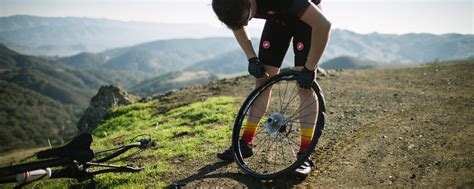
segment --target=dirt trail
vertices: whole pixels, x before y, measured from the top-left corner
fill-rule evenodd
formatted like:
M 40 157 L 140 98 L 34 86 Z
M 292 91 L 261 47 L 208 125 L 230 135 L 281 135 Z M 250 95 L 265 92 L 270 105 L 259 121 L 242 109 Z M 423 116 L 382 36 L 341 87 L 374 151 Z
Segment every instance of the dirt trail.
M 283 188 L 295 186 L 350 187 L 370 186 L 447 187 L 474 187 L 474 96 L 474 64 L 431 64 L 414 68 L 353 71 L 329 71 L 329 77 L 322 77 L 319 81 L 325 92 L 327 104 L 327 123 L 317 151 L 312 155 L 316 165 L 312 174 L 304 180 L 296 180 L 289 176 L 273 181 L 259 181 L 241 173 L 235 164 L 226 164 L 213 157 L 194 162 L 188 162 L 177 168 L 179 173 L 168 177 L 169 182 L 181 183 L 190 188 L 199 187 L 215 187 L 242 186 L 252 188 L 272 187 Z M 246 96 L 253 86 L 251 77 L 241 77 L 236 79 L 221 80 L 204 87 L 194 87 L 187 90 L 182 90 L 161 98 L 168 107 L 159 107 L 160 111 L 165 111 L 171 107 L 189 103 L 201 98 L 218 95 Z

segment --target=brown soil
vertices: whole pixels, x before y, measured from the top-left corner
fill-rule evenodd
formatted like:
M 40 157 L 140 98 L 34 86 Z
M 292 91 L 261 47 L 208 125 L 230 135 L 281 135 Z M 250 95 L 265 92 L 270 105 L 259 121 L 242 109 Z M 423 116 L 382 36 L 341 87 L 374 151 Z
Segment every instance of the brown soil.
M 228 187 L 233 186 L 255 188 L 269 187 L 284 188 L 296 186 L 333 187 L 380 187 L 389 186 L 412 187 L 474 187 L 474 92 L 474 64 L 469 64 L 431 64 L 412 68 L 356 71 L 352 70 L 336 71 L 331 69 L 327 76 L 318 79 L 325 93 L 327 106 L 327 119 L 325 129 L 317 150 L 312 156 L 316 165 L 312 174 L 303 180 L 288 176 L 272 181 L 260 181 L 242 173 L 235 163 L 228 164 L 220 161 L 214 156 L 194 162 L 183 162 L 174 175 L 166 176 L 166 182 L 181 184 L 185 187 Z M 212 96 L 227 95 L 245 97 L 253 87 L 253 79 L 248 76 L 217 81 L 206 86 L 194 87 L 170 93 L 165 96 L 159 97 L 163 103 L 158 109 L 162 112 L 174 107 L 179 106 Z M 217 152 L 225 149 L 216 149 Z

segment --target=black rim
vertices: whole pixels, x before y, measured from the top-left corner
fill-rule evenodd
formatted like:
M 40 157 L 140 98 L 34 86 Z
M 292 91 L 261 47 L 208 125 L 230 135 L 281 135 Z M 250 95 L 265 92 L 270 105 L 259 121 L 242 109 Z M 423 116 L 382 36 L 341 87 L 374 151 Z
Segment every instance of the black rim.
M 245 172 L 259 179 L 272 179 L 295 169 L 309 156 L 315 147 L 321 135 L 324 125 L 324 113 L 325 109 L 324 98 L 318 83 L 313 83 L 312 89 L 317 97 L 319 106 L 317 111 L 311 114 L 319 113 L 316 125 L 315 134 L 310 144 L 309 149 L 305 153 L 301 154 L 299 159 L 296 158 L 296 154 L 299 150 L 300 138 L 299 130 L 300 118 L 308 115 L 300 115 L 298 111 L 308 107 L 299 107 L 299 97 L 298 92 L 299 88 L 295 82 L 299 72 L 293 71 L 289 71 L 275 76 L 270 79 L 263 85 L 252 92 L 243 104 L 235 121 L 232 138 L 232 142 L 236 160 L 240 168 Z M 245 119 L 254 116 L 249 114 L 250 106 L 255 103 L 254 108 L 259 109 L 265 109 L 262 107 L 258 108 L 258 103 L 263 104 L 259 98 L 262 92 L 272 88 L 272 92 L 270 104 L 260 123 L 255 135 L 253 144 L 254 154 L 252 157 L 245 159 L 241 156 L 239 142 L 242 131 L 242 125 Z M 265 129 L 265 121 L 269 118 L 281 118 L 284 120 L 278 130 L 273 132 Z M 306 101 L 306 99 L 301 100 Z

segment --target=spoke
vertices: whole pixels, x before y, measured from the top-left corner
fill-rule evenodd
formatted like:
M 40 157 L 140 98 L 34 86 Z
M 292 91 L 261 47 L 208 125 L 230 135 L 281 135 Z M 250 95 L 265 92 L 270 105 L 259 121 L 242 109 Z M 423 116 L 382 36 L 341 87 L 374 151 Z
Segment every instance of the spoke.
M 288 87 L 288 85 L 289 81 L 287 80 L 286 79 L 285 94 L 284 92 L 283 102 L 286 98 L 286 95 Z M 281 110 L 283 110 L 283 104 L 282 102 L 282 106 Z
M 292 145 L 291 146 L 292 141 L 288 138 L 285 138 L 289 141 L 286 143 L 288 143 L 294 158 L 297 159 L 295 158 L 296 156 L 296 152 Z
M 280 111 L 278 112 L 281 112 L 283 107 L 282 104 L 282 103 L 284 99 L 281 98 L 281 86 L 278 86 L 278 91 L 279 101 L 280 103 L 279 104 L 280 110 L 279 108 Z
M 267 150 L 271 150 L 270 151 L 268 154 L 269 154 L 269 158 L 267 159 L 268 163 L 271 163 L 271 161 L 270 161 L 272 157 L 271 154 L 272 151 L 274 151 L 272 148 L 274 143 L 275 143 L 276 140 L 273 140 L 271 144 Z M 271 167 L 270 165 L 269 168 Z
M 262 148 L 266 150 L 265 152 L 266 155 L 264 156 L 260 159 L 264 160 L 265 164 L 268 165 L 269 165 L 269 161 L 270 163 L 269 159 L 272 157 L 265 156 L 268 155 L 269 155 L 271 154 L 267 151 L 270 150 L 268 143 L 267 142 L 266 148 Z M 270 146 L 272 145 L 274 141 L 272 141 L 272 144 Z M 267 169 L 266 169 L 264 170 L 269 170 Z M 269 134 L 268 136 L 270 136 Z M 271 137 L 270 138 L 271 140 Z
M 290 99 L 282 111 L 281 114 L 284 114 L 288 108 L 288 106 L 296 97 L 297 95 L 298 97 L 299 90 L 298 93 L 297 92 L 293 98 L 293 95 L 297 85 L 295 84 L 291 94 L 290 97 L 291 97 Z
M 259 147 L 261 143 L 262 145 L 262 142 L 266 141 L 264 139 L 268 138 L 269 136 L 270 135 L 265 135 L 265 137 L 264 138 L 259 140 L 258 143 L 258 145 L 254 145 L 257 149 L 257 153 L 260 148 Z M 252 156 L 253 159 L 255 156 Z
M 314 96 L 312 95 L 308 95 L 302 103 L 299 104 L 304 104 L 310 96 Z M 297 112 L 304 110 L 305 109 L 298 110 L 301 108 L 299 107 L 297 111 L 290 116 L 290 117 L 294 116 Z
M 295 133 L 297 132 L 292 133 L 294 132 L 291 133 L 290 132 L 288 136 L 296 136 L 294 137 L 296 138 L 300 138 L 301 137 L 301 133 L 299 133 L 299 135 Z M 289 138 L 291 137 L 289 137 L 287 137 Z M 301 132 L 301 131 L 300 130 L 300 132 Z
M 301 111 L 304 111 L 302 110 L 297 112 L 296 111 L 295 114 L 291 116 L 289 119 L 294 120 L 298 120 L 299 118 L 306 117 L 313 114 L 313 113 L 306 116 L 298 117 L 294 117 L 298 115 L 299 114 L 296 114 L 297 113 L 301 113 Z M 314 111 L 314 114 L 318 113 L 318 112 L 317 108 L 315 113 Z
M 290 116 L 290 119 L 293 119 L 297 114 L 298 113 L 308 108 L 313 104 L 317 102 L 317 101 L 315 98 L 314 101 L 311 103 L 307 105 L 302 108 L 301 107 L 295 112 Z M 304 104 L 304 103 L 306 100 L 302 103 L 300 104 Z M 313 95 L 308 95 L 311 96 Z
M 285 137 L 296 146 L 298 147 L 301 145 L 299 144 L 292 139 L 290 138 L 292 137 Z M 298 136 L 296 134 L 293 136 Z M 290 134 L 291 134 L 291 133 L 290 132 Z
M 286 137 L 287 136 L 282 135 L 283 139 L 280 143 L 281 155 L 281 159 L 280 157 L 283 166 L 286 166 L 284 167 L 283 168 L 283 169 L 287 167 L 287 161 L 285 149 L 284 144 L 285 142 L 284 141 Z
M 316 121 L 315 123 L 303 122 L 298 122 L 294 121 L 291 123 L 299 123 L 300 125 L 303 124 L 316 124 Z
M 299 119 L 313 115 L 317 113 L 317 112 L 317 111 L 304 116 L 299 116 L 301 117 L 294 118 L 295 120 Z
M 281 152 L 282 156 L 281 154 L 282 159 L 283 160 L 281 161 L 286 163 L 286 158 L 284 145 L 279 145 L 281 146 L 281 150 L 282 154 Z M 281 143 L 283 144 L 283 140 Z

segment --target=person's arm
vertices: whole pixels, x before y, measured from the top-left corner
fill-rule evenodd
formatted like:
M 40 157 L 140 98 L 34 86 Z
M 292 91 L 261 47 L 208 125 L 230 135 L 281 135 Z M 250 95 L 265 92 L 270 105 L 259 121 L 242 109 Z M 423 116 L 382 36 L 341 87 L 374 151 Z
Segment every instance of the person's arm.
M 311 46 L 307 60 L 305 64 L 305 67 L 310 70 L 315 70 L 320 59 L 326 47 L 329 37 L 330 30 L 331 28 L 331 24 L 328 19 L 324 16 L 319 8 L 314 4 L 310 3 L 310 4 L 304 13 L 301 17 L 301 20 L 308 24 L 312 28 L 311 41 Z
M 240 46 L 244 52 L 247 58 L 248 59 L 252 58 L 257 57 L 257 56 L 252 45 L 250 38 L 246 30 L 246 28 L 245 26 L 240 29 L 237 30 L 233 30 L 234 35 Z
M 251 75 L 257 78 L 260 78 L 265 76 L 268 77 L 268 73 L 266 73 L 264 66 L 265 65 L 260 64 L 260 61 L 257 56 L 252 45 L 250 38 L 246 30 L 245 26 L 240 29 L 236 30 L 233 30 L 236 39 L 243 50 L 249 62 L 248 70 Z

